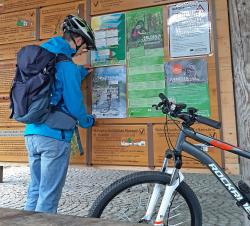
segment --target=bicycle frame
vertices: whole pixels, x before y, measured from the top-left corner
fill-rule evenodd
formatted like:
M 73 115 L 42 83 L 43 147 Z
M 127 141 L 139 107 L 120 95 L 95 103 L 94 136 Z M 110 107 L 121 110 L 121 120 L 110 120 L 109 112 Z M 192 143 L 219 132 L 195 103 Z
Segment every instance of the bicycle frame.
M 154 224 L 159 226 L 164 225 L 163 220 L 171 201 L 171 198 L 175 190 L 184 178 L 179 170 L 181 167 L 176 166 L 176 157 L 180 157 L 182 152 L 183 151 L 193 156 L 203 164 L 207 166 L 208 168 L 221 183 L 237 202 L 243 201 L 244 196 L 237 187 L 234 183 L 227 175 L 224 171 L 208 154 L 187 141 L 186 140 L 186 136 L 201 143 L 222 149 L 249 159 L 250 159 L 250 152 L 244 151 L 238 148 L 227 143 L 222 142 L 216 139 L 194 131 L 192 128 L 182 127 L 177 140 L 174 152 L 175 160 L 175 168 L 172 169 L 171 173 L 171 179 L 170 184 L 166 186 L 165 192 Z M 152 210 L 154 209 L 156 201 L 153 201 L 159 197 L 159 190 L 156 184 L 153 193 L 150 200 L 146 215 L 142 218 L 148 222 L 151 218 Z M 244 202 L 240 205 L 249 216 L 250 214 L 250 202 Z M 169 168 L 164 172 L 169 173 Z M 167 164 L 165 159 L 163 164 Z

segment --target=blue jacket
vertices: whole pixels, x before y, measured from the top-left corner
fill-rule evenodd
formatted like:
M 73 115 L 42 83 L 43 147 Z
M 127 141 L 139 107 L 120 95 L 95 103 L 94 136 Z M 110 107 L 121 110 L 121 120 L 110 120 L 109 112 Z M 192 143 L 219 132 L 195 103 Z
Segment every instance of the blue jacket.
M 82 66 L 79 66 L 70 61 L 63 61 L 56 64 L 56 78 L 55 87 L 52 92 L 52 104 L 58 104 L 61 99 L 63 99 L 63 104 L 59 105 L 63 110 L 67 112 L 79 121 L 79 125 L 84 128 L 92 127 L 94 120 L 93 115 L 88 115 L 85 110 L 84 101 L 81 89 L 81 83 L 88 73 L 86 69 Z M 62 131 L 60 130 L 50 128 L 44 124 L 27 124 L 25 130 L 24 135 L 33 135 L 33 134 L 46 136 L 54 138 L 59 140 L 63 140 Z M 76 51 L 71 48 L 68 42 L 61 37 L 54 37 L 47 42 L 42 44 L 41 46 L 52 52 L 57 54 L 62 53 L 71 58 L 71 55 Z M 64 130 L 65 141 L 70 142 L 73 135 L 74 130 Z

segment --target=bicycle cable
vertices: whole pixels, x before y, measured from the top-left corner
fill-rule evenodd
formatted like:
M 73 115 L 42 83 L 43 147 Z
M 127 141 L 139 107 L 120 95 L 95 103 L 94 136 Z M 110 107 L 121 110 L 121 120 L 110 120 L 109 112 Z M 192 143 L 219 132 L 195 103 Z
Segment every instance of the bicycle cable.
M 175 147 L 173 145 L 171 141 L 169 132 L 168 127 L 168 118 L 166 114 L 166 123 L 164 124 L 164 128 L 165 138 L 166 138 L 168 146 L 169 147 L 170 147 L 169 142 L 171 145 L 172 149 L 169 149 L 175 151 Z M 172 121 L 178 128 L 181 131 L 185 133 L 185 131 L 175 122 L 180 122 L 177 120 L 173 119 L 172 115 L 171 117 L 170 115 L 169 117 Z M 182 156 L 188 159 L 190 159 L 197 162 L 201 163 L 198 159 L 185 155 L 182 154 Z M 167 135 L 166 132 L 166 126 L 167 128 Z M 194 131 L 194 130 L 192 127 L 191 129 Z M 169 139 L 168 141 L 167 138 Z

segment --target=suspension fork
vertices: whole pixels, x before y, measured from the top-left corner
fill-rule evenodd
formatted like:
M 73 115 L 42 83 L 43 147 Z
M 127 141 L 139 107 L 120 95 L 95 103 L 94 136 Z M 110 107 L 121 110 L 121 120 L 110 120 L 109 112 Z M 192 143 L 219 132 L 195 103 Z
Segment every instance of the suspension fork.
M 171 159 L 172 158 L 172 154 L 170 150 L 166 150 L 165 156 L 161 172 L 163 172 L 171 175 L 170 185 L 166 185 L 166 186 L 164 195 L 161 204 L 157 217 L 155 222 L 160 222 L 162 217 L 162 221 L 170 204 L 171 198 L 175 190 L 184 179 L 184 177 L 182 173 L 176 168 L 168 168 L 168 163 L 170 158 Z M 146 213 L 143 217 L 139 222 L 150 222 L 156 205 L 159 198 L 161 189 L 160 188 L 161 184 L 156 184 L 154 187 L 148 206 Z M 159 226 L 159 223 L 155 224 Z

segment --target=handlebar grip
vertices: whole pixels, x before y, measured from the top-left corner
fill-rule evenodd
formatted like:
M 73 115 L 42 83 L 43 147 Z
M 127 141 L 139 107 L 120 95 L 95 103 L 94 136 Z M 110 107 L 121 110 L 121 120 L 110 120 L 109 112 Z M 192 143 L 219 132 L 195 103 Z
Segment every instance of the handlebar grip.
M 168 98 L 162 93 L 160 93 L 159 96 L 162 101 L 167 101 L 168 103 Z
M 216 129 L 220 129 L 221 127 L 221 122 L 216 121 L 209 118 L 208 118 L 201 116 L 198 115 L 195 117 L 197 121 L 203 124 L 207 125 Z

